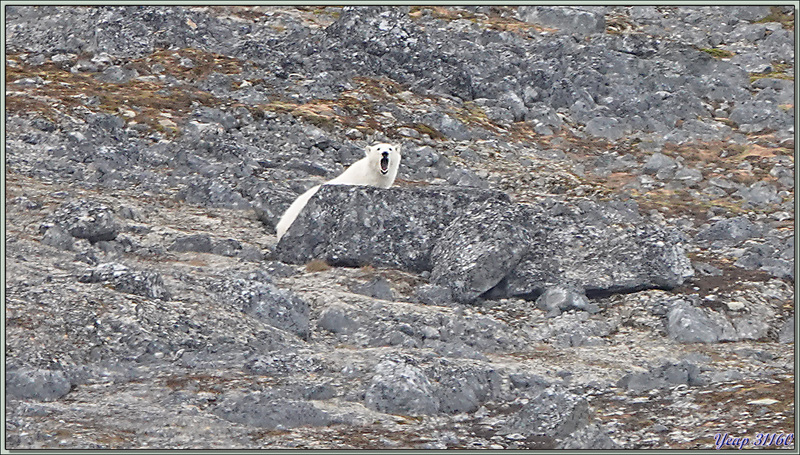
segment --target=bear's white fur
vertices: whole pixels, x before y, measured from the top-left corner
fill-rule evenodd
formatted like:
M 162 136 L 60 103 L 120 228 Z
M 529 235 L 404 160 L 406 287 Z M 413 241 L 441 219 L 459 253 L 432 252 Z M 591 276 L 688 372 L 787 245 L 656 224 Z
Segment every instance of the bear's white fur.
M 390 144 L 382 143 L 366 148 L 365 157 L 349 166 L 344 172 L 335 178 L 322 184 L 325 185 L 334 184 L 372 186 L 383 188 L 389 188 L 393 183 L 397 174 L 401 157 L 398 147 Z M 276 226 L 278 241 L 283 236 L 310 199 L 319 189 L 321 185 L 317 185 L 300 195 L 287 209 Z

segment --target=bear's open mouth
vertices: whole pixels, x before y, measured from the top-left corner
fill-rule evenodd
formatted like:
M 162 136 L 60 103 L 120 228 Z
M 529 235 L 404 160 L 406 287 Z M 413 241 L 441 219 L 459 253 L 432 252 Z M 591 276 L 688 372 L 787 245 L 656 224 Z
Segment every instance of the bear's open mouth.
M 382 157 L 380 161 L 381 172 L 382 174 L 386 174 L 388 172 L 389 160 L 388 156 L 388 152 L 384 152 Z

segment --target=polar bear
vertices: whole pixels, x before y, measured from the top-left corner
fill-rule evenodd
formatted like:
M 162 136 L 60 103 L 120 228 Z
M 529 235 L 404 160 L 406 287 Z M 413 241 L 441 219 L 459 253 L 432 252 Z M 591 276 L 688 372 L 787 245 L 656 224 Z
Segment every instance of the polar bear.
M 366 148 L 365 157 L 349 166 L 344 172 L 337 177 L 322 184 L 327 185 L 331 184 L 373 186 L 383 188 L 389 188 L 394 183 L 398 170 L 401 157 L 398 147 L 391 144 L 381 143 Z M 293 202 L 284 213 L 276 226 L 278 242 L 280 240 L 310 199 L 319 189 L 321 185 L 317 185 L 306 191 Z

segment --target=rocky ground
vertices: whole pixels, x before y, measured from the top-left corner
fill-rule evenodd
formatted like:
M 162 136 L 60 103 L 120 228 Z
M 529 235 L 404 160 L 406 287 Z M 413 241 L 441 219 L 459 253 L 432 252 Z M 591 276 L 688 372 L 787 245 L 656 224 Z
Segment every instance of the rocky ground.
M 175 7 L 8 7 L 6 11 L 6 293 L 6 448 L 567 448 L 712 448 L 721 435 L 750 438 L 747 447 L 756 447 L 759 433 L 794 433 L 794 208 L 795 41 L 793 7 Z M 402 145 L 403 158 L 395 190 L 325 190 L 277 246 L 273 226 L 289 203 L 304 190 L 337 175 L 375 139 Z M 316 238 L 300 230 L 302 223 L 319 223 Z M 794 442 L 776 438 L 769 447 L 794 447 Z M 345 206 L 352 215 L 330 216 Z

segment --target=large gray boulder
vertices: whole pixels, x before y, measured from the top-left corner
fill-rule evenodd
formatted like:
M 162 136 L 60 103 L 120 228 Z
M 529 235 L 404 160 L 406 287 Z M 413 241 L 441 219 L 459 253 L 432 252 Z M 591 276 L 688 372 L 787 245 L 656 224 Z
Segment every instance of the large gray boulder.
M 303 263 L 313 259 L 323 259 L 334 265 L 355 266 L 367 264 L 404 269 L 416 272 L 431 271 L 431 283 L 451 289 L 455 301 L 469 303 L 482 296 L 493 298 L 516 296 L 534 298 L 553 286 L 567 286 L 588 293 L 628 292 L 649 288 L 675 288 L 694 273 L 683 249 L 680 234 L 642 222 L 636 207 L 617 202 L 605 204 L 581 201 L 574 204 L 552 203 L 528 205 L 510 203 L 506 194 L 488 190 L 439 187 L 397 188 L 386 189 L 326 185 L 314 196 L 276 247 L 277 258 L 286 262 Z
M 530 218 L 536 241 L 529 245 L 528 251 L 521 261 L 508 275 L 504 295 L 539 295 L 549 287 L 564 284 L 574 285 L 588 293 L 598 294 L 635 291 L 650 288 L 670 289 L 680 285 L 694 273 L 691 264 L 685 253 L 678 233 L 647 224 L 592 223 L 580 210 L 555 216 L 543 212 Z
M 416 272 L 431 270 L 430 256 L 432 247 L 444 229 L 456 218 L 472 207 L 488 200 L 508 201 L 508 196 L 499 191 L 465 188 L 427 186 L 423 187 L 382 189 L 362 186 L 324 185 L 308 203 L 276 246 L 275 254 L 280 261 L 301 264 L 313 259 L 322 259 L 333 265 L 350 266 L 370 265 L 399 268 Z
M 455 220 L 434 246 L 432 282 L 450 287 L 457 302 L 470 302 L 487 292 L 494 298 L 514 296 L 535 297 L 552 287 L 566 285 L 588 293 L 626 292 L 649 288 L 675 288 L 694 273 L 677 233 L 638 221 L 638 216 L 610 206 L 584 202 L 579 205 L 530 206 L 497 202 L 481 206 Z

